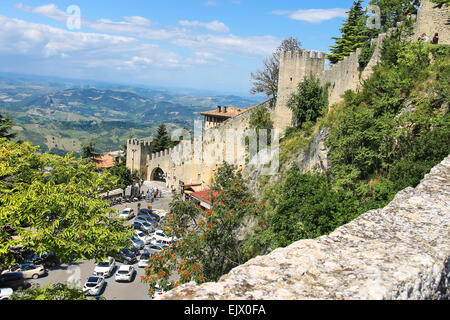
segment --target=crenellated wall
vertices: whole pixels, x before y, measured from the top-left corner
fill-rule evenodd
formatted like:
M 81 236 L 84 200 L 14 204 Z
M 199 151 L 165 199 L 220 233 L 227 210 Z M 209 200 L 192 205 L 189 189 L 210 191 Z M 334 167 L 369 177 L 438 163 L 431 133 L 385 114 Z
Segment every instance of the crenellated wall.
M 207 283 L 199 286 L 192 282 L 181 286 L 167 293 L 158 299 L 169 300 L 299 300 L 318 299 L 349 300 L 372 299 L 381 300 L 450 299 L 450 156 L 432 170 L 416 188 L 408 188 L 400 192 L 391 203 L 382 209 L 370 211 L 346 225 L 339 228 L 329 235 L 315 239 L 298 241 L 285 248 L 276 249 L 268 255 L 255 258 L 236 268 L 215 283 Z
M 375 51 L 368 65 L 362 71 L 360 68 L 358 58 L 361 52 L 360 48 L 346 57 L 341 61 L 331 66 L 328 70 L 324 70 L 324 65 L 321 60 L 325 58 L 325 53 L 315 53 L 314 57 L 309 58 L 309 52 L 302 50 L 298 52 L 286 52 L 281 55 L 280 62 L 280 71 L 277 104 L 273 114 L 276 127 L 284 132 L 287 127 L 291 126 L 293 121 L 291 110 L 287 107 L 287 103 L 292 94 L 296 91 L 298 83 L 304 80 L 305 77 L 311 75 L 318 77 L 322 85 L 330 84 L 329 91 L 329 102 L 330 106 L 340 102 L 344 93 L 348 90 L 359 91 L 363 84 L 373 73 L 373 69 L 380 60 L 383 41 L 395 28 L 391 28 L 386 33 L 380 34 L 378 38 L 371 40 L 376 47 Z M 410 16 L 415 20 L 414 29 L 414 35 L 407 40 L 416 41 L 421 33 L 427 33 L 431 38 L 434 33 L 439 33 L 441 44 L 450 44 L 450 25 L 449 21 L 450 8 L 444 5 L 442 8 L 437 8 L 436 5 L 429 0 L 422 0 L 417 16 Z M 307 58 L 303 57 L 306 52 Z

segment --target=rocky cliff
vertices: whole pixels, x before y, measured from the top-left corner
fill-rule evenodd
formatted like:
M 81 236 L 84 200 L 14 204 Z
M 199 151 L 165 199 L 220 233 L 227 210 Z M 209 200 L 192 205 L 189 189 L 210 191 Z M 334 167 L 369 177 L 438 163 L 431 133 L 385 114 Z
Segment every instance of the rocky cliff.
M 286 248 L 277 249 L 268 255 L 258 257 L 232 270 L 229 274 L 222 277 L 218 283 L 209 283 L 199 286 L 194 283 L 186 284 L 165 294 L 162 299 L 224 300 L 235 299 L 378 299 L 450 299 L 450 259 L 450 156 L 431 171 L 416 188 L 408 188 L 400 192 L 392 202 L 385 208 L 368 212 L 350 223 L 339 228 L 329 235 L 312 240 L 303 240 L 295 243 Z

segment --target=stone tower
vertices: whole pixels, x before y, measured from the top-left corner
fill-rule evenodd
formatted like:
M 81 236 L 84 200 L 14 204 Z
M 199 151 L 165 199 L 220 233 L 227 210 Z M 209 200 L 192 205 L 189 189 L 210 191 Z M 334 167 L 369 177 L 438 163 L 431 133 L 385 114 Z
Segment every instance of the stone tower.
M 279 78 L 277 100 L 276 106 L 273 112 L 272 116 L 274 123 L 274 127 L 279 130 L 282 135 L 285 132 L 286 128 L 292 125 L 293 119 L 291 110 L 287 107 L 287 103 L 291 95 L 297 91 L 298 84 L 303 81 L 305 77 L 313 75 L 312 76 L 318 77 L 323 73 L 325 65 L 326 54 L 321 52 L 313 52 L 305 50 L 301 50 L 297 51 L 289 51 L 281 53 L 280 62 Z
M 126 166 L 132 171 L 137 170 L 146 174 L 147 168 L 147 162 L 150 158 L 152 154 L 152 138 L 148 138 L 143 140 L 131 139 L 127 140 L 127 159 Z

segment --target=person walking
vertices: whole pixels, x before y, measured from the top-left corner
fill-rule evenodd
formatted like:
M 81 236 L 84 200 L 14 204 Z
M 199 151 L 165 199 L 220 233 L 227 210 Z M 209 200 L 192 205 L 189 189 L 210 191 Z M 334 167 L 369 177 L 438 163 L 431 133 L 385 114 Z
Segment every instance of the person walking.
M 440 34 L 436 33 L 435 34 L 432 40 L 431 39 L 431 44 L 438 44 L 439 42 L 439 35 Z

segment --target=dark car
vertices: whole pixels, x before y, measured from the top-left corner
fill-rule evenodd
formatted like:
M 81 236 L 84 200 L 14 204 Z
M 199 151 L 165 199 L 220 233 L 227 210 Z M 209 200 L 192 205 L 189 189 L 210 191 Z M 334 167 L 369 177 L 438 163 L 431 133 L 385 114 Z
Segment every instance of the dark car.
M 0 288 L 10 288 L 14 290 L 22 290 L 27 288 L 31 286 L 30 285 L 25 279 L 22 273 L 20 272 L 9 272 L 11 273 L 7 273 L 0 275 Z
M 27 262 L 35 265 L 42 265 L 46 268 L 54 268 L 60 265 L 60 262 L 58 258 L 53 254 L 44 254 L 40 255 L 35 255 L 30 258 Z
M 157 222 L 159 223 L 161 218 L 156 214 L 151 211 L 152 210 L 146 209 L 141 209 L 140 211 L 139 209 L 138 217 L 139 215 L 143 216 L 147 216 L 151 218 Z
M 128 265 L 137 263 L 138 260 L 137 259 L 136 255 L 132 250 L 125 248 L 120 250 L 115 259 L 119 262 L 124 263 Z

